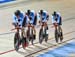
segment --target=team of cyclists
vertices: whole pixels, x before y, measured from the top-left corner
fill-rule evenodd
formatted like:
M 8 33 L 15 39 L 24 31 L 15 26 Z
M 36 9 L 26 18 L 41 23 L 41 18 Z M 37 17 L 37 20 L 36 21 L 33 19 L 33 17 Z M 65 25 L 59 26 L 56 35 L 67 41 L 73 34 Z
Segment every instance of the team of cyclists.
M 37 24 L 38 23 L 40 24 L 38 25 L 42 25 L 46 27 L 47 31 L 48 29 L 48 24 L 47 23 L 49 19 L 49 15 L 47 11 L 43 10 L 41 10 L 37 13 L 33 10 L 28 9 L 25 13 L 21 12 L 20 10 L 16 10 L 14 13 L 13 18 L 13 24 L 15 28 L 19 28 L 17 27 L 23 28 L 21 30 L 22 35 L 25 27 L 26 29 L 26 26 L 28 30 L 30 25 L 31 26 L 34 32 L 34 36 L 36 40 L 36 31 L 35 27 Z M 59 26 L 62 31 L 61 27 L 62 23 L 62 19 L 60 13 L 59 13 L 55 11 L 54 11 L 51 17 L 52 17 L 52 23 L 56 30 L 56 26 L 58 26 L 59 24 Z M 42 26 L 41 27 L 42 30 Z M 27 37 L 26 35 L 25 37 Z M 38 19 L 38 22 L 37 21 Z M 18 23 L 18 26 L 17 25 Z

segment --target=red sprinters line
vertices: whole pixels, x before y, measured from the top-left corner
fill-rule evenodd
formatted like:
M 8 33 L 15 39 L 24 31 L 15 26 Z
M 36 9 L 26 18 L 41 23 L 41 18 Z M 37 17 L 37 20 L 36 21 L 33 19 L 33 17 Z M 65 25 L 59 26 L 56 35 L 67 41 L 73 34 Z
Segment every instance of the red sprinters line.
M 0 55 L 11 52 L 15 50 L 16 49 L 13 49 L 11 50 L 0 53 Z

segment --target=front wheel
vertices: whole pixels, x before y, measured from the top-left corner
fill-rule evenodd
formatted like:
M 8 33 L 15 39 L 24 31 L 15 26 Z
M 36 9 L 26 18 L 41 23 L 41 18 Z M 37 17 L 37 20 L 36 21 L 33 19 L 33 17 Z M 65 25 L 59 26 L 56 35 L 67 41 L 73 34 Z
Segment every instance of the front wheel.
M 19 49 L 20 42 L 20 38 L 19 33 L 16 33 L 14 37 L 14 47 L 17 52 Z
M 55 33 L 55 39 L 58 44 L 58 37 L 59 39 L 57 30 L 56 28 Z
M 42 29 L 40 29 L 39 36 L 39 43 L 41 44 L 43 40 Z

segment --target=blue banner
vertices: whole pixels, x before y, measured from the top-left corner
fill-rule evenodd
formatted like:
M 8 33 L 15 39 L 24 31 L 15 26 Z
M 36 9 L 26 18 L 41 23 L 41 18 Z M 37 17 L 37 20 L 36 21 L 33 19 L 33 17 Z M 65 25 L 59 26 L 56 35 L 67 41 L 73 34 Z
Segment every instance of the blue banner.
M 0 0 L 0 4 L 3 3 L 14 1 L 16 0 Z

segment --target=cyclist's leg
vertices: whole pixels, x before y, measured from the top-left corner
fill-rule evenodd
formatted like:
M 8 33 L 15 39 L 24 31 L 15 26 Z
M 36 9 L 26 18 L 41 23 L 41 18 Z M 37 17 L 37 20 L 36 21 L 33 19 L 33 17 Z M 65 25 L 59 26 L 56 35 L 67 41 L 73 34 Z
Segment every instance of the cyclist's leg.
M 23 25 L 21 30 L 22 36 L 22 44 L 23 48 L 27 47 L 29 43 L 28 42 L 27 33 L 25 25 L 24 27 Z
M 45 36 L 45 42 L 47 42 L 48 38 L 48 26 L 46 21 L 45 24 L 45 29 L 46 27 L 45 31 L 46 35 Z
M 21 38 L 20 42 L 22 42 L 24 37 L 24 28 L 22 26 L 21 33 Z
M 48 25 L 46 21 L 45 24 L 47 31 L 48 29 Z
M 35 26 L 33 26 L 34 35 L 36 35 L 36 33 Z
M 26 27 L 22 27 L 21 32 L 22 32 L 22 36 L 25 37 L 26 37 L 26 34 L 24 28 Z
M 22 27 L 21 32 L 23 37 L 26 37 L 24 29 L 26 26 L 26 19 L 25 17 L 22 23 Z
M 35 26 L 33 26 L 33 35 L 34 41 L 36 38 L 36 33 Z
M 58 38 L 57 27 L 56 23 L 53 23 L 55 30 L 55 39 L 58 44 Z
M 58 23 L 60 31 L 62 32 L 62 28 L 61 27 L 62 23 L 61 18 L 59 23 Z
M 24 28 L 26 27 L 22 26 L 21 25 L 21 30 L 20 37 L 21 35 L 20 42 L 21 44 L 22 42 L 22 46 L 24 44 L 25 40 L 23 40 L 27 37 L 25 37 L 25 33 Z
M 28 27 L 27 32 L 27 37 L 30 42 L 30 24 L 28 22 L 27 27 Z

